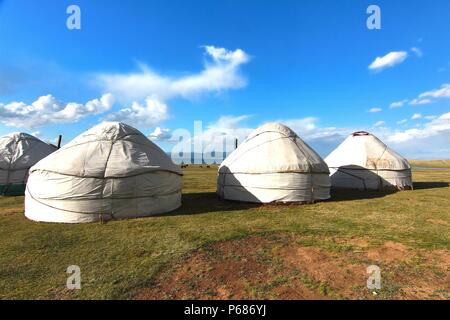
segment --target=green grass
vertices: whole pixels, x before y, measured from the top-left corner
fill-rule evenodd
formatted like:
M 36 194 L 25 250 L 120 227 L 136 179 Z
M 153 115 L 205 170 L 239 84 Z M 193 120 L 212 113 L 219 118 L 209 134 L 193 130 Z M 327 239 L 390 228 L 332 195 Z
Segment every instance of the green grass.
M 450 160 L 411 160 L 409 161 L 412 166 L 426 167 L 441 168 L 450 168 Z
M 415 190 L 386 194 L 376 192 L 368 193 L 337 193 L 332 200 L 309 205 L 280 206 L 259 206 L 218 200 L 214 193 L 216 182 L 216 168 L 201 168 L 190 166 L 185 168 L 183 206 L 169 215 L 122 221 L 115 221 L 105 224 L 67 225 L 38 223 L 27 220 L 23 214 L 23 197 L 5 197 L 0 199 L 0 299 L 53 299 L 57 298 L 118 299 L 129 298 L 133 289 L 149 285 L 161 269 L 186 256 L 192 251 L 218 241 L 257 235 L 269 235 L 275 233 L 288 233 L 312 239 L 327 246 L 329 237 L 352 237 L 369 239 L 371 243 L 382 243 L 388 240 L 402 243 L 412 248 L 433 249 L 450 249 L 450 218 L 449 214 L 450 202 L 450 171 L 414 171 Z M 64 289 L 67 277 L 66 270 L 69 265 L 77 265 L 81 267 L 82 290 L 68 292 Z M 430 223 L 437 220 L 445 223 Z M 327 291 L 326 287 L 319 289 Z

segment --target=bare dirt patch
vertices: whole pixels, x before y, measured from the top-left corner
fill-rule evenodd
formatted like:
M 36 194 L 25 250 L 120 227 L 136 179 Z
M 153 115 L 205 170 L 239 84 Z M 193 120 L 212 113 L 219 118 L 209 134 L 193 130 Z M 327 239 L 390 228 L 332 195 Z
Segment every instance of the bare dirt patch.
M 388 262 L 388 263 L 396 261 L 406 261 L 412 257 L 413 253 L 405 246 L 403 244 L 390 241 L 387 241 L 380 247 L 369 249 L 367 253 L 367 257 L 372 260 L 376 262 Z
M 326 243 L 319 241 L 313 246 L 304 246 L 300 236 L 279 235 L 257 236 L 217 243 L 193 252 L 177 263 L 166 267 L 153 281 L 149 287 L 136 289 L 133 293 L 134 299 L 319 299 L 449 299 L 449 284 L 450 252 L 444 249 L 429 251 L 409 248 L 400 243 L 389 241 L 378 247 L 370 247 L 369 242 L 363 239 L 327 239 Z M 366 284 L 368 275 L 365 270 L 372 263 L 380 266 L 382 277 L 382 288 L 374 295 L 373 290 L 368 290 Z M 346 247 L 350 245 L 358 250 L 338 250 L 341 245 Z M 337 248 L 331 251 L 330 240 Z
M 194 252 L 187 258 L 176 264 L 168 271 L 162 272 L 150 288 L 143 288 L 136 291 L 135 299 L 240 299 L 252 298 L 256 299 L 271 298 L 264 294 L 269 291 L 273 298 L 283 297 L 287 299 L 291 298 L 316 299 L 321 298 L 315 291 L 299 285 L 291 286 L 281 277 L 281 273 L 275 270 L 276 266 L 266 259 L 266 251 L 274 249 L 273 242 L 257 237 L 253 237 L 243 240 L 222 242 Z

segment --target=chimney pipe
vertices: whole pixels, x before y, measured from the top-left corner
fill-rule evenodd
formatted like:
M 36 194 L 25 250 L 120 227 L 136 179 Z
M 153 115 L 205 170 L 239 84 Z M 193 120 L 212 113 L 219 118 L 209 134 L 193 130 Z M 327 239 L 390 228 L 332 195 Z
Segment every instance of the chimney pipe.
M 62 140 L 62 135 L 59 135 L 58 138 L 57 145 L 57 149 L 60 149 Z
M 235 149 L 237 149 L 238 145 L 238 140 L 236 137 L 235 142 Z

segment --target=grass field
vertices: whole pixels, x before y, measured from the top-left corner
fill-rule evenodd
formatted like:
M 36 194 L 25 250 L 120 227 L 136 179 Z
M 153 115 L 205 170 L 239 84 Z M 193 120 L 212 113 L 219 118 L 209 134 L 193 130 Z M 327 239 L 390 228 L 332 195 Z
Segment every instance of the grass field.
M 394 193 L 364 192 L 334 192 L 332 200 L 309 205 L 253 205 L 218 200 L 214 193 L 216 168 L 187 167 L 184 171 L 183 207 L 169 215 L 124 221 L 114 221 L 106 224 L 70 225 L 46 224 L 29 221 L 23 215 L 23 197 L 0 198 L 0 299 L 150 299 L 179 298 L 332 299 L 448 299 L 450 290 L 450 171 L 414 171 L 415 190 Z M 67 276 L 66 270 L 69 265 L 77 265 L 81 267 L 82 290 L 69 291 L 65 288 Z M 382 290 L 368 290 L 366 268 L 371 264 L 381 267 Z
M 450 160 L 411 160 L 410 163 L 413 166 L 424 167 L 443 168 L 450 168 Z

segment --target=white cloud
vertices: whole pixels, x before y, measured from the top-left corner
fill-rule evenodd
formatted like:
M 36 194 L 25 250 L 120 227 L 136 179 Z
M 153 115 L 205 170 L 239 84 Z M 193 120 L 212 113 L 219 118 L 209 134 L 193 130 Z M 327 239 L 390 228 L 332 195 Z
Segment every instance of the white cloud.
M 450 84 L 444 84 L 438 89 L 436 89 L 425 92 L 419 95 L 418 98 L 411 100 L 410 104 L 413 105 L 422 105 L 429 104 L 436 101 L 436 100 L 446 98 L 450 98 Z
M 27 128 L 33 128 L 45 125 L 51 123 L 67 123 L 76 122 L 87 116 L 100 114 L 110 110 L 114 103 L 114 98 L 112 94 L 108 93 L 103 95 L 100 99 L 91 100 L 84 104 L 72 102 L 68 103 L 63 103 L 59 101 L 51 95 L 41 96 L 30 105 L 23 102 L 14 102 L 7 104 L 0 104 L 0 122 L 8 126 Z
M 150 97 L 148 97 L 143 104 L 137 102 L 133 102 L 130 107 L 121 109 L 120 111 L 109 114 L 106 118 L 106 120 L 111 121 L 120 121 L 125 122 L 134 126 L 140 127 L 141 126 L 145 127 L 146 126 L 153 127 L 156 125 L 169 118 L 168 107 L 166 104 Z
M 172 135 L 170 131 L 170 129 L 165 129 L 160 127 L 156 127 L 154 131 L 148 135 L 149 139 L 155 140 L 157 141 L 164 140 L 168 140 L 170 139 Z
M 377 127 L 384 126 L 386 124 L 385 121 L 379 121 L 375 123 L 374 126 Z
M 408 120 L 407 119 L 403 119 L 399 121 L 397 121 L 398 126 L 399 125 L 402 125 L 407 123 Z
M 393 109 L 394 108 L 399 108 L 403 106 L 405 106 L 403 105 L 409 101 L 406 99 L 403 100 L 391 103 L 389 108 Z
M 369 108 L 368 112 L 373 113 L 377 113 L 382 111 L 382 110 L 381 108 L 377 108 L 375 107 L 370 109 Z
M 421 119 L 422 117 L 422 115 L 418 113 L 416 113 L 410 118 L 413 120 Z
M 434 115 L 430 115 L 428 116 L 423 117 L 428 120 L 432 120 L 438 117 Z
M 414 128 L 403 131 L 399 131 L 392 135 L 388 140 L 396 143 L 409 141 L 417 139 L 421 139 L 431 137 L 438 135 L 443 135 L 450 144 L 450 112 L 444 114 L 428 123 L 421 129 Z
M 425 92 L 419 95 L 420 100 L 421 99 L 426 98 L 450 98 L 450 84 L 443 84 L 441 87 L 441 88 Z
M 140 72 L 125 74 L 100 74 L 95 78 L 105 91 L 114 93 L 120 101 L 141 100 L 151 96 L 162 101 L 166 101 L 175 98 L 180 97 L 188 99 L 195 98 L 206 93 L 218 93 L 225 90 L 242 88 L 246 85 L 246 81 L 240 74 L 240 67 L 250 60 L 249 56 L 241 49 L 230 51 L 223 48 L 217 48 L 213 46 L 205 46 L 205 52 L 206 58 L 203 70 L 196 74 L 176 77 L 165 76 L 152 70 L 147 66 L 142 64 Z
M 253 128 L 247 127 L 242 122 L 250 117 L 247 115 L 243 115 L 239 116 L 220 116 L 218 120 L 208 124 L 205 128 L 202 128 L 202 133 L 196 132 L 196 136 L 190 137 L 182 143 L 188 146 L 193 144 L 202 146 L 205 158 L 216 157 L 222 160 L 223 152 L 227 152 L 228 153 L 234 150 L 235 146 L 235 139 L 237 139 L 239 143 L 242 143 L 253 130 Z M 174 139 L 179 133 L 177 129 L 174 133 Z M 199 150 L 194 151 L 198 153 L 201 149 Z M 211 155 L 214 151 L 214 157 Z
M 418 98 L 411 100 L 409 104 L 412 105 L 423 105 L 432 103 L 433 102 L 429 99 L 416 99 Z
M 413 52 L 419 57 L 422 57 L 423 55 L 423 54 L 422 50 L 416 47 L 412 47 L 411 50 Z
M 206 129 L 203 131 L 202 140 L 211 142 L 218 137 L 222 136 L 228 136 L 230 141 L 237 139 L 240 143 L 248 136 L 253 129 L 248 127 L 242 126 L 242 122 L 251 116 L 245 115 L 239 116 L 221 116 L 218 120 L 207 125 Z
M 247 84 L 246 80 L 240 73 L 240 67 L 249 61 L 250 57 L 241 49 L 230 51 L 224 48 L 219 48 L 212 46 L 204 46 L 206 58 L 203 70 L 198 73 L 185 76 L 174 77 L 158 74 L 145 65 L 140 64 L 141 69 L 138 73 L 122 74 L 99 74 L 96 79 L 103 89 L 116 95 L 120 101 L 127 103 L 133 101 L 131 107 L 120 110 L 108 116 L 108 120 L 114 119 L 143 126 L 155 126 L 168 117 L 168 110 L 167 101 L 176 98 L 193 99 L 209 93 L 220 93 L 226 90 L 243 88 Z M 137 102 L 146 99 L 146 104 Z
M 369 65 L 369 69 L 374 71 L 378 71 L 383 69 L 385 68 L 392 67 L 401 63 L 408 57 L 408 53 L 404 51 L 395 51 L 389 53 L 382 57 L 378 57 Z

